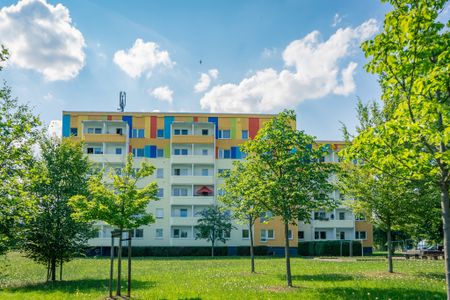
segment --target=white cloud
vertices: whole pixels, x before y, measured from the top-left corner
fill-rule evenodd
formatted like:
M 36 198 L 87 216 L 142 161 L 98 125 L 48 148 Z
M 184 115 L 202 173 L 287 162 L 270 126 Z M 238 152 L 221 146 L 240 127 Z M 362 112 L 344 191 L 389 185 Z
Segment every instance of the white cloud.
M 43 0 L 23 0 L 8 7 L 3 7 L 0 11 L 0 40 L 9 50 L 11 54 L 9 64 L 22 68 L 33 70 L 43 74 L 47 81 L 68 80 L 76 77 L 85 64 L 85 55 L 84 51 L 85 43 L 82 33 L 73 26 L 68 9 L 61 4 L 52 5 Z
M 202 73 L 197 83 L 194 87 L 195 92 L 199 93 L 202 92 L 206 91 L 209 87 L 212 79 L 217 79 L 219 72 L 217 69 L 211 69 L 207 72 L 209 73 Z
M 153 42 L 144 42 L 142 39 L 138 38 L 132 47 L 126 51 L 122 50 L 115 52 L 113 60 L 126 74 L 133 78 L 140 77 L 144 73 L 150 73 L 156 66 L 161 65 L 167 67 L 172 67 L 175 63 L 171 59 L 168 51 L 159 49 L 159 45 Z
M 276 53 L 278 52 L 276 48 L 268 49 L 269 48 L 264 48 L 264 49 L 261 55 L 264 58 L 270 58 L 278 54 Z
M 52 137 L 56 137 L 61 138 L 62 132 L 62 125 L 61 120 L 51 120 L 48 127 L 48 135 Z
M 150 91 L 149 92 L 152 96 L 161 101 L 165 101 L 171 104 L 172 104 L 173 98 L 173 91 L 167 86 L 163 86 L 155 88 L 153 91 L 148 90 Z
M 337 13 L 334 16 L 332 26 L 332 27 L 336 27 L 342 20 L 344 18 Z
M 343 59 L 348 58 L 358 43 L 374 34 L 378 29 L 376 20 L 371 19 L 355 28 L 340 28 L 326 41 L 320 41 L 320 33 L 316 31 L 311 32 L 303 38 L 292 42 L 286 47 L 282 55 L 286 67 L 280 71 L 270 68 L 258 71 L 254 74 L 244 79 L 238 84 L 231 83 L 215 86 L 200 99 L 201 109 L 208 109 L 212 112 L 267 112 L 295 106 L 307 99 L 317 99 L 332 94 L 347 95 L 355 91 L 356 86 L 353 79 L 353 75 L 357 65 L 354 61 L 349 63 L 344 67 L 340 66 Z

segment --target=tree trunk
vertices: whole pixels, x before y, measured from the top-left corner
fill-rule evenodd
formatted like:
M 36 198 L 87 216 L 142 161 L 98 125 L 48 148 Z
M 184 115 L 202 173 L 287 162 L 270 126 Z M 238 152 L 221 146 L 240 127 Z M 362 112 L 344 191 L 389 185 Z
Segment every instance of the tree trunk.
M 249 225 L 250 243 L 250 247 L 251 265 L 251 272 L 254 273 L 255 273 L 254 253 L 254 245 L 252 227 L 252 222 L 250 219 Z
M 52 257 L 51 262 L 51 279 L 53 282 L 56 281 L 56 257 Z
M 289 239 L 288 233 L 289 229 L 289 225 L 286 221 L 285 224 L 285 250 L 286 270 L 286 276 L 288 288 L 293 286 L 292 283 L 291 271 L 290 264 L 290 258 Z
M 60 274 L 59 278 L 60 276 L 59 280 L 62 281 L 63 267 L 63 260 L 61 257 L 60 264 L 60 272 L 59 276 Z
M 51 262 L 50 259 L 49 261 L 48 259 L 47 266 L 47 274 L 46 281 L 47 283 L 50 279 Z
M 446 285 L 447 295 L 447 299 L 450 299 L 450 262 L 449 258 L 450 240 L 450 212 L 449 189 L 449 184 L 443 180 L 440 185 L 441 193 L 441 199 L 442 217 L 443 223 L 444 243 L 445 265 Z
M 391 227 L 389 226 L 388 225 L 387 232 L 387 241 L 388 259 L 388 271 L 389 273 L 393 273 L 393 266 L 392 255 L 393 257 L 392 248 L 391 231 Z
M 116 296 L 121 296 L 121 266 L 122 248 L 122 237 L 123 231 L 124 230 L 120 229 L 119 241 L 118 254 L 118 270 L 117 281 L 117 285 Z

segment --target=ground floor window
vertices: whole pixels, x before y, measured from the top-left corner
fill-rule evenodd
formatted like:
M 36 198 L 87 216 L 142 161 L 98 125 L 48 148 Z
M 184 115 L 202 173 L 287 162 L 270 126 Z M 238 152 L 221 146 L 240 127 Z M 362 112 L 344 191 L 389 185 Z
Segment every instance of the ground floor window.
M 304 239 L 304 231 L 298 231 L 298 239 Z
M 326 231 L 315 231 L 315 239 L 318 240 L 325 240 L 327 238 L 326 235 Z
M 242 232 L 242 239 L 249 239 L 249 230 L 247 229 L 243 229 Z
M 274 233 L 273 229 L 261 229 L 260 234 L 260 239 L 263 243 L 264 242 L 270 239 L 274 239 Z
M 355 231 L 355 239 L 367 240 L 365 239 L 367 239 L 367 235 L 366 231 Z
M 157 228 L 155 231 L 155 238 L 158 239 L 162 239 L 163 237 L 163 229 L 161 228 Z

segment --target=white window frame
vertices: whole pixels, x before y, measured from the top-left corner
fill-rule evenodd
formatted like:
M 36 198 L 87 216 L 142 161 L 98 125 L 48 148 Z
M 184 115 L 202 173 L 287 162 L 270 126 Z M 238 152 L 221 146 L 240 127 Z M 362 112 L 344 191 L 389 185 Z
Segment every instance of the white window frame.
M 162 208 L 156 208 L 155 213 L 155 217 L 158 219 L 163 219 L 164 217 L 164 209 Z
M 163 239 L 163 232 L 164 232 L 163 228 L 156 228 L 155 231 L 155 239 Z M 158 233 L 159 232 L 162 234 L 158 235 Z

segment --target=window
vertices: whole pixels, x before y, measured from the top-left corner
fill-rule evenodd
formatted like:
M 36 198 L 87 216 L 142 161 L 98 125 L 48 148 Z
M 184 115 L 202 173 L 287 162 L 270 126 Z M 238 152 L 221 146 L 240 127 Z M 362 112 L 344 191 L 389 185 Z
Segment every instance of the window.
M 188 237 L 188 233 L 187 230 L 181 230 L 181 238 L 187 238 Z
M 143 229 L 135 229 L 134 232 L 134 237 L 137 238 L 142 238 L 144 237 L 144 233 Z
M 162 239 L 163 237 L 163 229 L 161 228 L 157 228 L 155 231 L 155 238 L 158 239 Z
M 164 176 L 164 169 L 162 168 L 157 168 L 156 173 L 156 178 L 163 178 Z
M 230 169 L 218 169 L 218 174 L 220 175 L 224 175 L 222 176 L 228 177 L 229 175 Z
M 339 212 L 339 220 L 345 220 L 345 212 Z
M 178 168 L 174 169 L 174 175 L 177 176 L 187 176 L 188 174 L 188 169 L 186 168 Z
M 172 237 L 175 238 L 187 238 L 188 236 L 188 231 L 185 229 L 173 229 L 173 233 Z
M 78 128 L 70 128 L 70 135 L 73 136 L 77 136 L 78 134 Z
M 208 176 L 209 174 L 209 170 L 207 169 L 202 169 L 202 173 L 201 171 L 202 176 Z
M 121 155 L 122 153 L 122 148 L 115 148 L 115 154 L 117 155 Z
M 157 157 L 159 158 L 164 157 L 164 149 L 157 149 Z
M 231 157 L 231 150 L 227 149 L 219 149 L 219 159 L 230 159 Z
M 162 129 L 158 129 L 157 132 L 157 138 L 164 138 L 164 130 Z
M 163 188 L 159 188 L 157 192 L 157 197 L 161 198 L 164 197 L 164 189 Z
M 130 137 L 135 138 L 144 138 L 145 136 L 145 130 L 143 129 L 133 129 L 132 132 L 132 136 Z
M 164 216 L 164 209 L 162 208 L 156 208 L 156 212 L 155 214 L 157 219 L 162 219 Z
M 247 229 L 242 229 L 242 239 L 249 239 L 249 230 Z
M 174 131 L 174 135 L 188 135 L 188 129 L 175 129 Z
M 173 191 L 172 196 L 187 196 L 188 194 L 188 189 L 186 188 L 173 188 Z
M 174 149 L 174 155 L 188 155 L 188 149 Z
M 226 239 L 230 239 L 231 236 L 230 231 L 223 231 L 222 234 L 223 238 Z
M 103 154 L 103 152 L 102 148 L 99 147 L 95 147 L 94 150 L 94 154 Z
M 203 136 L 207 136 L 209 134 L 208 129 L 202 129 L 202 134 Z
M 175 238 L 179 238 L 180 236 L 180 229 L 173 229 L 173 236 L 171 237 Z
M 298 239 L 304 239 L 304 231 L 298 231 Z
M 314 219 L 317 220 L 327 220 L 326 215 L 326 213 L 324 212 L 314 212 Z
M 121 128 L 116 128 L 116 134 L 121 135 L 123 135 L 123 129 Z
M 316 240 L 322 239 L 323 240 L 327 239 L 326 238 L 326 231 L 315 231 L 315 236 L 314 236 Z
M 288 239 L 291 239 L 289 240 L 293 239 L 292 235 L 292 232 L 289 228 L 288 233 Z
M 355 231 L 355 239 L 365 240 L 367 239 L 367 235 L 366 231 Z
M 207 154 L 208 156 L 208 149 L 202 149 L 202 155 L 206 156 Z
M 87 133 L 89 134 L 93 134 L 94 132 L 94 128 L 87 128 Z
M 95 128 L 94 131 L 95 134 L 101 134 L 102 133 L 102 129 L 100 128 Z
M 261 229 L 260 234 L 260 239 L 263 243 L 264 242 L 270 239 L 274 239 L 274 231 L 271 229 Z
M 188 215 L 188 210 L 186 208 L 182 208 L 181 210 L 180 208 L 180 215 L 178 216 L 183 217 L 187 217 Z
M 93 154 L 94 152 L 94 148 L 92 147 L 88 147 L 87 150 L 87 154 Z
M 219 130 L 218 133 L 218 138 L 221 139 L 230 139 L 231 137 L 231 135 L 230 130 Z
M 337 239 L 344 240 L 345 240 L 345 232 L 341 231 L 342 232 L 338 232 L 337 235 Z
M 136 153 L 136 157 L 144 157 L 144 148 L 137 148 L 132 150 L 137 150 L 135 151 Z
M 242 139 L 246 139 L 244 140 L 248 139 L 248 130 L 242 130 L 241 135 Z

